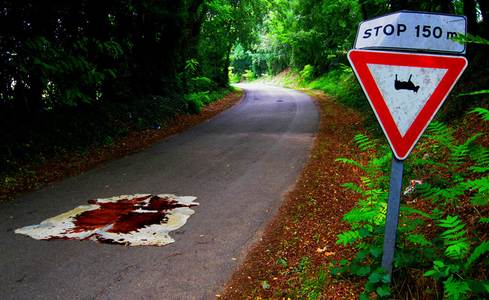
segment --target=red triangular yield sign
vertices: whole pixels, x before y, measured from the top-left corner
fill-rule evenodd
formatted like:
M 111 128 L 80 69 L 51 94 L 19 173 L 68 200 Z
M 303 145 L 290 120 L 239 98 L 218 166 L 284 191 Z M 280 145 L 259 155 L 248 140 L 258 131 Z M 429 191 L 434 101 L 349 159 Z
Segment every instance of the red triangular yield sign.
M 348 54 L 349 60 L 387 138 L 396 157 L 401 160 L 406 158 L 446 98 L 467 65 L 467 61 L 464 57 L 408 53 L 361 50 L 351 50 Z

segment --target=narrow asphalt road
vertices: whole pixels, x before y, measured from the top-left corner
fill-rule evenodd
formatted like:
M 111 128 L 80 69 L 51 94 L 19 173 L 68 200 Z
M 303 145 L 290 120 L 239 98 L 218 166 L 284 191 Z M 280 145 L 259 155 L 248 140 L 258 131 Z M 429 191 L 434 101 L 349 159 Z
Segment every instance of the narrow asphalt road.
M 0 205 L 0 299 L 212 299 L 246 255 L 247 249 L 259 238 L 260 232 L 279 207 L 285 194 L 293 185 L 308 157 L 319 121 L 318 112 L 313 102 L 307 95 L 291 90 L 256 84 L 245 84 L 246 96 L 240 104 L 214 118 L 183 133 L 166 139 L 143 151 L 102 165 L 90 171 L 35 192 L 24 195 L 14 201 Z M 194 207 L 195 213 L 182 228 L 171 233 L 177 242 L 163 247 L 130 247 L 86 241 L 71 241 L 67 240 L 41 241 L 13 233 L 16 228 L 34 224 L 83 204 L 90 199 L 137 193 L 170 193 L 183 196 L 196 196 L 200 206 Z

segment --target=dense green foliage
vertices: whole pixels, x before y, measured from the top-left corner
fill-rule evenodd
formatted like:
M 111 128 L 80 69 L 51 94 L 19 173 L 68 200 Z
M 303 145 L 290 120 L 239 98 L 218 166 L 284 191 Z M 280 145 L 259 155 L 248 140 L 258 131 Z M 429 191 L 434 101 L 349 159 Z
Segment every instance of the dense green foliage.
M 344 0 L 340 1 L 284 0 L 269 0 L 270 6 L 260 30 L 259 38 L 256 43 L 249 45 L 235 44 L 231 52 L 233 79 L 248 79 L 242 75 L 251 72 L 257 76 L 274 75 L 288 68 L 301 75 L 302 79 L 307 83 L 316 78 L 311 87 L 322 89 L 329 93 L 333 89 L 338 91 L 342 96 L 340 101 L 366 111 L 364 97 L 358 96 L 360 89 L 354 77 L 344 66 L 349 65 L 346 58 L 347 51 L 352 47 L 359 21 L 393 11 L 404 9 L 461 14 L 467 15 L 469 36 L 489 38 L 489 21 L 487 1 L 467 0 L 439 0 L 435 1 L 417 0 Z M 469 67 L 462 79 L 465 85 L 459 85 L 461 90 L 466 93 L 487 87 L 489 83 L 489 78 L 485 73 L 489 65 L 483 45 L 471 44 L 468 50 Z M 442 112 L 445 119 L 462 116 L 470 108 L 483 105 L 485 98 L 466 96 L 459 101 L 453 101 L 444 107 Z M 337 78 L 341 82 L 335 88 Z
M 460 143 L 455 137 L 453 130 L 439 122 L 435 122 L 430 127 L 425 139 L 417 146 L 418 150 L 410 158 L 405 177 L 411 179 L 424 179 L 424 184 L 416 186 L 415 193 L 406 196 L 408 201 L 402 204 L 393 285 L 389 276 L 380 268 L 391 156 L 390 148 L 362 135 L 355 137 L 359 147 L 371 159 L 364 165 L 352 159 L 338 159 L 362 170 L 365 174 L 355 183 L 346 183 L 345 187 L 359 193 L 360 200 L 354 209 L 345 215 L 344 220 L 351 225 L 351 230 L 338 235 L 338 243 L 358 249 L 353 261 L 344 260 L 334 269 L 334 273 L 368 278 L 363 297 L 377 296 L 388 297 L 393 293 L 416 297 L 421 294 L 429 298 L 463 299 L 472 297 L 485 298 L 489 292 L 488 279 L 484 272 L 487 268 L 488 241 L 484 234 L 487 230 L 489 187 L 487 149 L 476 143 L 482 132 Z M 370 124 L 376 124 L 368 104 L 345 58 L 347 51 L 352 45 L 356 27 L 342 24 L 356 24 L 359 20 L 381 13 L 402 8 L 463 14 L 468 16 L 470 34 L 458 41 L 471 43 L 468 52 L 470 65 L 457 92 L 458 96 L 443 108 L 440 120 L 447 120 L 463 116 L 464 112 L 478 105 L 486 105 L 487 85 L 487 60 L 484 56 L 488 25 L 486 4 L 478 1 L 274 1 L 274 7 L 266 17 L 259 43 L 248 49 L 237 43 L 233 50 L 233 75 L 253 73 L 265 77 L 292 68 L 276 78 L 287 85 L 319 89 L 336 97 L 337 101 L 366 113 Z M 405 286 L 421 286 L 415 294 L 409 294 Z M 479 108 L 474 110 L 487 119 L 487 109 Z M 381 136 L 378 127 L 376 136 Z
M 422 184 L 408 182 L 401 207 L 396 254 L 394 262 L 394 281 L 399 289 L 402 282 L 407 280 L 411 286 L 425 284 L 419 288 L 427 289 L 426 294 L 433 298 L 444 296 L 450 299 L 463 299 L 473 296 L 489 295 L 489 282 L 487 277 L 488 259 L 483 259 L 489 252 L 489 241 L 484 233 L 487 232 L 489 197 L 489 150 L 476 143 L 482 134 L 477 134 L 460 143 L 454 136 L 454 131 L 440 122 L 434 122 L 429 127 L 427 133 L 407 162 L 405 179 L 422 180 Z M 358 252 L 352 262 L 342 261 L 334 271 L 368 278 L 365 288 L 366 297 L 373 292 L 382 297 L 390 295 L 389 279 L 380 268 L 389 178 L 389 167 L 392 155 L 390 149 L 385 145 L 381 146 L 375 141 L 363 135 L 358 135 L 355 139 L 359 149 L 369 154 L 370 159 L 366 165 L 355 160 L 343 158 L 337 160 L 361 169 L 364 173 L 358 183 L 345 183 L 345 187 L 359 194 L 360 199 L 357 205 L 343 217 L 351 226 L 351 230 L 344 232 L 338 236 L 338 243 L 355 247 Z M 474 111 L 485 117 L 489 114 L 488 110 L 480 108 Z M 433 278 L 433 282 L 419 280 L 420 275 Z
M 446 121 L 478 106 L 486 106 L 489 82 L 487 51 L 489 32 L 489 2 L 481 0 L 180 0 L 169 1 L 95 0 L 65 1 L 4 0 L 0 15 L 0 140 L 0 179 L 8 183 L 7 171 L 18 171 L 19 165 L 99 144 L 107 144 L 134 128 L 159 128 L 177 113 L 198 113 L 203 106 L 217 99 L 229 90 L 228 83 L 275 75 L 287 69 L 285 79 L 305 87 L 322 90 L 336 97 L 338 101 L 370 114 L 371 124 L 375 124 L 368 105 L 346 60 L 346 52 L 351 49 L 359 21 L 393 11 L 403 9 L 464 14 L 468 17 L 469 35 L 457 39 L 471 44 L 468 48 L 469 67 L 457 92 L 457 101 L 449 101 L 441 111 Z M 453 130 L 439 122 L 434 122 L 407 165 L 405 178 L 425 180 L 402 206 L 394 281 L 400 289 L 400 281 L 416 282 L 417 277 L 434 279 L 422 282 L 428 296 L 454 298 L 477 297 L 488 290 L 487 266 L 488 240 L 482 233 L 487 227 L 487 215 L 489 150 L 478 144 L 479 134 L 460 142 L 454 137 Z M 355 260 L 341 262 L 335 272 L 367 277 L 366 294 L 375 293 L 382 298 L 392 293 L 389 277 L 379 268 L 385 218 L 390 152 L 386 146 L 359 134 L 356 139 L 360 149 L 372 157 L 367 164 L 344 158 L 339 160 L 363 170 L 365 174 L 357 183 L 346 183 L 345 187 L 359 193 L 360 200 L 355 208 L 344 216 L 352 228 L 338 237 L 338 243 L 355 247 L 358 251 Z M 300 298 L 319 295 L 324 276 L 322 272 L 317 283 L 304 275 L 312 262 L 303 259 L 296 271 L 303 284 L 293 295 Z M 489 113 L 484 107 L 473 110 L 488 121 Z
M 7 0 L 2 2 L 0 34 L 0 120 L 2 145 L 0 149 L 0 170 L 16 169 L 15 161 L 39 159 L 61 152 L 99 143 L 105 143 L 135 127 L 159 126 L 178 113 L 199 112 L 203 105 L 216 98 L 212 91 L 227 90 L 230 49 L 236 41 L 247 45 L 255 38 L 257 27 L 263 14 L 264 2 L 247 0 L 184 0 L 180 1 L 84 0 L 73 2 L 59 1 Z
M 388 12 L 402 9 L 463 14 L 468 15 L 469 33 L 483 37 L 488 35 L 489 29 L 487 16 L 488 8 L 485 1 L 467 0 L 440 0 L 436 1 L 414 0 L 409 1 L 401 0 L 394 1 L 380 0 L 352 0 L 332 1 L 324 0 L 320 1 L 304 0 L 269 0 L 270 6 L 262 26 L 259 40 L 254 45 L 244 45 L 237 43 L 233 49 L 232 56 L 232 65 L 234 73 L 243 74 L 246 69 L 252 70 L 256 74 L 275 74 L 289 67 L 301 71 L 306 65 L 310 65 L 313 76 L 321 75 L 339 63 L 345 62 L 346 51 L 352 47 L 358 24 L 362 20 L 374 17 Z M 472 58 L 477 55 L 477 49 L 473 48 L 468 55 Z
M 36 137 L 54 133 L 55 129 L 41 124 L 52 123 L 75 138 L 72 142 L 55 138 L 50 142 L 60 147 L 67 142 L 78 146 L 104 140 L 106 135 L 117 135 L 109 123 L 141 124 L 140 119 L 148 120 L 149 124 L 159 123 L 179 112 L 198 112 L 208 100 L 207 92 L 227 87 L 229 81 L 252 80 L 265 74 L 272 75 L 288 68 L 296 69 L 305 83 L 338 68 L 337 74 L 344 83 L 354 80 L 351 74 L 345 74 L 346 52 L 352 45 L 358 21 L 401 8 L 464 13 L 468 16 L 470 33 L 484 37 L 489 30 L 487 19 L 487 4 L 483 1 L 472 0 L 406 1 L 368 0 L 317 1 L 307 0 L 256 0 L 112 1 L 82 0 L 72 4 L 61 1 L 6 0 L 1 11 L 0 70 L 0 116 L 4 146 L 0 148 L 1 166 L 6 167 L 5 161 L 19 157 L 29 158 L 35 152 L 44 152 L 25 145 L 36 145 Z M 488 60 L 480 60 L 486 63 L 470 64 L 478 67 L 467 75 L 467 81 L 474 85 L 482 84 L 480 74 Z M 478 98 L 468 95 L 447 113 L 462 111 L 475 104 Z M 90 134 L 68 133 L 70 120 L 76 119 L 76 128 L 86 125 L 93 131 L 110 131 Z M 139 107 L 162 107 L 158 118 L 149 119 Z M 328 83 L 333 78 L 318 78 L 310 86 L 339 89 Z M 347 95 L 359 91 L 340 84 L 346 96 L 341 99 L 351 102 L 361 98 Z M 468 54 L 476 60 L 478 53 L 474 48 Z

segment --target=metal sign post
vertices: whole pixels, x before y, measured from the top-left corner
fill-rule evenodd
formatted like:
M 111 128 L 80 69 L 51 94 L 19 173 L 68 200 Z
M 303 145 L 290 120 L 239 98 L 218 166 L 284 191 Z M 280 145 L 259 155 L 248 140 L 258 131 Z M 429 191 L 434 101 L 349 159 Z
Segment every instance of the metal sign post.
M 462 16 L 406 11 L 401 11 L 362 22 L 359 26 L 354 47 L 348 54 L 348 58 L 374 112 L 385 134 L 393 152 L 393 156 L 385 228 L 382 262 L 381 267 L 391 276 L 395 250 L 402 184 L 403 163 L 432 119 L 443 103 L 467 65 L 467 60 L 460 56 L 466 52 L 465 46 L 454 41 L 453 37 L 466 33 L 466 17 Z M 421 52 L 440 53 L 445 55 L 423 53 Z
M 400 207 L 400 198 L 402 186 L 403 168 L 403 161 L 396 159 L 398 158 L 393 157 L 392 162 L 390 184 L 387 210 L 385 226 L 385 232 L 383 250 L 382 262 L 381 266 L 386 270 L 388 274 L 392 274 L 392 265 L 394 256 L 397 233 L 398 219 Z

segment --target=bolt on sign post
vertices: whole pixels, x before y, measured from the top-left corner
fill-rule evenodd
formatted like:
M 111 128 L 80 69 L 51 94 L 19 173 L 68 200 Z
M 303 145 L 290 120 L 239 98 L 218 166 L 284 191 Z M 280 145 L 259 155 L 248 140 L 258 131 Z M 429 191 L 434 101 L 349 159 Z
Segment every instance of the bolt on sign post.
M 395 250 L 403 170 L 403 160 L 407 158 L 420 137 L 443 103 L 466 67 L 468 61 L 462 56 L 466 50 L 465 45 L 452 40 L 459 34 L 466 34 L 466 16 L 407 11 L 399 11 L 360 23 L 353 50 L 349 51 L 348 58 L 390 145 L 394 155 L 392 165 L 386 218 L 382 266 L 389 275 L 392 273 L 392 264 Z

